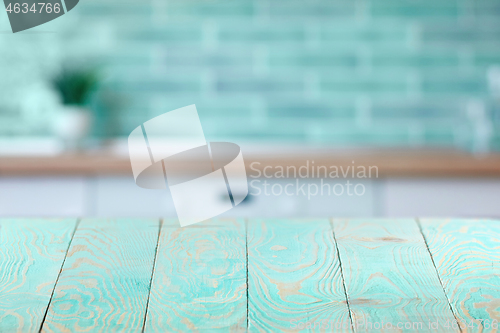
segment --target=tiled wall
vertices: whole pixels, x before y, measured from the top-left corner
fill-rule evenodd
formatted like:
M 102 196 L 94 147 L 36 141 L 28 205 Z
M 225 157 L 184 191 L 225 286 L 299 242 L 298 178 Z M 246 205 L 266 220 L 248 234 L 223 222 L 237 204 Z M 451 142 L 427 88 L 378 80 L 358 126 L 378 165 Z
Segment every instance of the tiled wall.
M 105 96 L 114 111 L 106 117 L 105 107 L 98 109 L 109 133 L 126 135 L 137 125 L 154 116 L 181 106 L 196 103 L 208 139 L 292 141 L 341 145 L 453 146 L 469 149 L 500 149 L 500 92 L 491 91 L 488 76 L 492 66 L 500 64 L 500 0 L 141 0 L 82 0 L 72 13 L 30 32 L 16 34 L 0 33 L 0 86 L 10 89 L 9 98 L 0 97 L 0 131 L 12 135 L 35 133 L 50 134 L 50 122 L 56 114 L 48 97 L 33 110 L 16 104 L 23 95 L 18 88 L 37 81 L 38 96 L 50 96 L 44 79 L 63 62 L 73 61 L 99 64 L 105 75 Z M 8 31 L 6 16 L 4 12 L 0 16 L 0 30 Z

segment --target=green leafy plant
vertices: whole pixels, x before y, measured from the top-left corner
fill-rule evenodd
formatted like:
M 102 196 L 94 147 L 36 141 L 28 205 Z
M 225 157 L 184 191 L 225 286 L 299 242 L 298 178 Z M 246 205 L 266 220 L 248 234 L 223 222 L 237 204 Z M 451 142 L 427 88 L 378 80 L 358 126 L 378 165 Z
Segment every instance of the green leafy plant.
M 93 91 L 95 91 L 99 82 L 99 78 L 96 70 L 89 70 L 81 69 L 73 70 L 65 69 L 54 78 L 52 82 L 54 87 L 59 93 L 61 96 L 63 104 L 68 105 L 73 105 L 82 106 L 87 104 Z

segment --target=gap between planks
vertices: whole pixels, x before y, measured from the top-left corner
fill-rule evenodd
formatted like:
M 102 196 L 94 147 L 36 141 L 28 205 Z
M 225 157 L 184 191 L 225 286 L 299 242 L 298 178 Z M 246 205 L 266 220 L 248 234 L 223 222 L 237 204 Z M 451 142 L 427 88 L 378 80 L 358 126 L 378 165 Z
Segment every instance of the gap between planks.
M 62 261 L 60 269 L 58 274 L 48 303 L 43 317 L 38 332 L 41 333 L 44 324 L 55 292 L 60 276 L 63 270 L 66 259 L 73 240 L 74 236 L 82 218 L 78 218 L 75 224 L 75 226 L 71 236 L 71 238 L 68 244 L 63 261 Z
M 347 307 L 349 315 L 349 319 L 351 324 L 351 328 L 354 327 L 351 308 L 350 307 L 349 298 L 347 292 L 343 270 L 343 268 L 337 241 L 334 229 L 333 218 L 329 218 L 329 221 L 337 253 L 337 259 L 338 257 L 340 271 L 346 302 Z
M 155 251 L 155 255 L 153 260 L 152 271 L 149 286 L 148 298 L 147 299 L 144 317 L 143 324 L 141 332 L 144 332 L 145 330 L 146 323 L 148 311 L 152 285 L 154 275 L 156 266 L 156 262 L 158 254 L 158 250 L 162 228 L 164 221 L 162 217 L 159 222 L 158 236 Z
M 434 258 L 428 244 L 428 241 L 423 232 L 423 231 L 419 218 L 416 218 L 415 220 L 419 229 L 421 235 L 424 241 L 427 251 L 428 252 L 435 270 L 438 279 L 442 288 L 450 309 L 450 310 L 454 317 L 460 332 L 463 332 L 462 328 L 458 320 L 458 318 L 452 306 L 448 295 L 445 289 L 440 275 L 436 265 L 435 262 Z

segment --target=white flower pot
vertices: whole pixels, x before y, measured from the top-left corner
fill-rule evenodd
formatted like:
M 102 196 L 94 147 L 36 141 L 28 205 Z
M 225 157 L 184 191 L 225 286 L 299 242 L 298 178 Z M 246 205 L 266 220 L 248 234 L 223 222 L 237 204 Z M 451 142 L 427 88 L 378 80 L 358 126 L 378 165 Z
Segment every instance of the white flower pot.
M 90 132 L 93 119 L 90 110 L 82 107 L 74 106 L 65 106 L 58 116 L 54 124 L 54 132 L 65 144 L 68 149 L 81 148 L 82 142 L 89 134 Z

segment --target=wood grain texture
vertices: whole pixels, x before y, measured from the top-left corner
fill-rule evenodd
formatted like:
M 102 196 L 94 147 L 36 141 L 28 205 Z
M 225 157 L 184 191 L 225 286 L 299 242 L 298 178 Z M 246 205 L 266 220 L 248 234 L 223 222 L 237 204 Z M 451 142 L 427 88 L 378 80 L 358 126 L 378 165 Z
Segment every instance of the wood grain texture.
M 71 332 L 82 331 L 91 332 L 112 331 L 127 332 L 139 332 L 143 327 L 159 231 L 159 220 L 124 220 L 85 219 L 81 221 L 72 242 L 43 326 L 43 332 Z
M 331 224 L 326 220 L 253 220 L 248 223 L 248 235 L 249 331 L 275 332 L 282 331 L 350 331 L 349 315 Z
M 498 331 L 498 324 L 500 320 L 500 220 L 465 220 L 449 219 L 445 220 L 425 219 L 420 221 L 422 229 L 442 282 L 455 314 L 458 319 L 463 331 L 471 332 Z
M 246 327 L 246 268 L 245 225 L 243 220 L 212 220 L 183 228 L 179 227 L 178 221 L 165 221 L 162 227 L 145 328 L 146 332 L 227 331 L 244 331 Z
M 60 272 L 73 233 L 76 225 L 76 219 L 53 220 L 23 219 L 0 219 L 0 332 L 35 332 L 39 330 L 58 276 Z
M 455 321 L 431 258 L 417 224 L 415 220 L 333 220 L 334 227 L 350 309 L 356 331 L 382 331 L 382 324 L 387 329 L 388 325 L 406 331 L 431 331 L 436 332 L 459 331 L 450 327 L 445 327 L 447 322 L 451 324 Z M 429 321 L 440 326 L 435 329 L 429 328 Z

